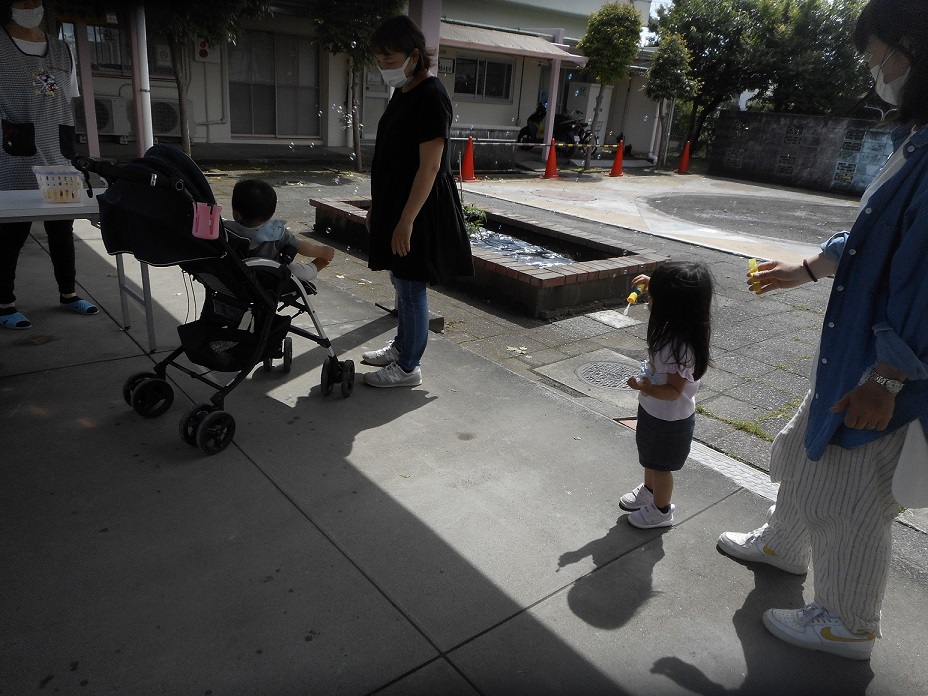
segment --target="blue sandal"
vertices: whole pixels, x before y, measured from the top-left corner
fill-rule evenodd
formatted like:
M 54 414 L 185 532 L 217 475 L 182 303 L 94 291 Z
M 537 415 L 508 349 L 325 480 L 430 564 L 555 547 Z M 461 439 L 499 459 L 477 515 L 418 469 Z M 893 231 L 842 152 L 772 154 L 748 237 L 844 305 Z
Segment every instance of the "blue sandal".
M 12 314 L 0 315 L 0 324 L 6 328 L 14 330 L 23 330 L 31 328 L 32 324 L 25 315 L 18 311 L 13 312 Z
M 61 302 L 61 306 L 64 308 L 77 313 L 85 315 L 92 315 L 97 314 L 99 310 L 95 305 L 88 301 L 83 299 L 77 299 L 70 302 Z

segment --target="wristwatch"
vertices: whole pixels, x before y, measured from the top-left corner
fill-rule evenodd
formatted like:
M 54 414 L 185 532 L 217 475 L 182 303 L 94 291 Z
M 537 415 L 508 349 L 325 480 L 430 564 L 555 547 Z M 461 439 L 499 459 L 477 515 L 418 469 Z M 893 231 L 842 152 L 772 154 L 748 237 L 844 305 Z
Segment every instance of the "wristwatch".
M 873 381 L 879 384 L 892 394 L 898 394 L 902 389 L 904 385 L 901 381 L 890 379 L 881 375 L 874 370 L 871 370 L 869 374 L 868 379 Z

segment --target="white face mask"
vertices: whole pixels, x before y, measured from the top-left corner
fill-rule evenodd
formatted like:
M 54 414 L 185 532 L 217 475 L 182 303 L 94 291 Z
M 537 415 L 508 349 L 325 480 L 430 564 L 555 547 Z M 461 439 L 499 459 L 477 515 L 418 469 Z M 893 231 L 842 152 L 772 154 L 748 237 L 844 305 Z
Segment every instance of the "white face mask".
M 37 28 L 42 22 L 44 15 L 44 7 L 41 5 L 32 9 L 11 8 L 12 18 L 13 22 L 22 27 L 32 29 Z
M 875 89 L 880 98 L 887 102 L 888 104 L 896 106 L 900 103 L 902 91 L 910 72 L 911 68 L 907 69 L 905 73 L 889 82 L 885 82 L 881 64 L 871 69 L 871 74 L 875 82 Z
M 411 58 L 411 54 L 407 58 L 402 67 L 394 69 L 379 69 L 384 82 L 391 87 L 398 89 L 407 84 L 413 77 L 405 75 L 405 70 Z

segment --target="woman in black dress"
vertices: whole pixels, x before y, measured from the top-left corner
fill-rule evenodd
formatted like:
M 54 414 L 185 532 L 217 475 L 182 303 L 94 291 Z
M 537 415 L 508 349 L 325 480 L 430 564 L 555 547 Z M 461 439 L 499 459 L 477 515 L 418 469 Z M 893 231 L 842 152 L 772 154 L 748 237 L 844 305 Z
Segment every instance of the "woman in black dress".
M 365 384 L 377 387 L 415 386 L 421 384 L 420 362 L 428 341 L 427 287 L 455 276 L 474 275 L 471 251 L 449 157 L 450 129 L 453 117 L 450 97 L 440 80 L 429 72 L 432 62 L 426 50 L 424 36 L 418 26 L 405 15 L 386 20 L 374 33 L 370 44 L 384 81 L 395 90 L 378 126 L 371 176 L 372 204 L 366 220 L 370 236 L 369 267 L 373 270 L 389 270 L 396 293 L 398 327 L 395 339 L 383 349 L 362 353 L 363 361 L 382 369 L 364 375 Z

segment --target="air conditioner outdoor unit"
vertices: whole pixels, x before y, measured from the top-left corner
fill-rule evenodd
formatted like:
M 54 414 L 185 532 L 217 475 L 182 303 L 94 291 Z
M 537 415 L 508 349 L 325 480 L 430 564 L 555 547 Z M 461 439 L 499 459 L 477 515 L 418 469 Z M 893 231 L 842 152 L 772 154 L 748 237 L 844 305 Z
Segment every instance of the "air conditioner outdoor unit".
M 178 100 L 174 99 L 151 99 L 151 106 L 153 135 L 164 137 L 181 137 L 181 125 Z M 187 106 L 188 118 L 192 112 L 192 103 L 188 101 Z
M 96 117 L 98 134 L 105 135 L 127 136 L 133 131 L 129 120 L 127 103 L 123 98 L 99 96 L 94 98 L 94 105 Z M 75 113 L 75 128 L 78 133 L 87 134 L 87 127 L 83 107 L 76 104 Z

